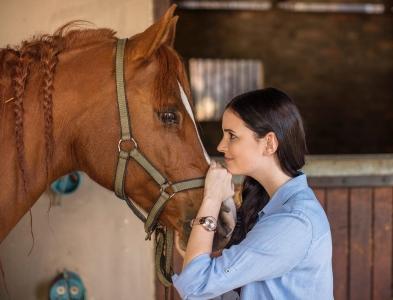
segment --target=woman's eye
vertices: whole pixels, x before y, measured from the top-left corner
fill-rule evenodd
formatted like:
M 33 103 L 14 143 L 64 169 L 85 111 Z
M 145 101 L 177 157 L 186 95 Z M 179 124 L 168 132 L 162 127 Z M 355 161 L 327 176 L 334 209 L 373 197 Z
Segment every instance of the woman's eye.
M 229 132 L 229 136 L 230 140 L 232 140 L 236 138 L 236 136 L 234 134 L 230 133 Z
M 160 114 L 160 118 L 163 123 L 167 125 L 171 125 L 176 124 L 178 123 L 178 119 L 176 113 L 174 112 L 164 112 Z

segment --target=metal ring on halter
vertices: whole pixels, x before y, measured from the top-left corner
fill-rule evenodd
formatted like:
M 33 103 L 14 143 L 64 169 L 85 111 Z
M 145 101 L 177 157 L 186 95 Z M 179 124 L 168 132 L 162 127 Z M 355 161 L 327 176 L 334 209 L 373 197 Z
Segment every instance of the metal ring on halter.
M 168 193 L 166 190 L 167 188 L 172 186 L 172 183 L 171 182 L 167 180 L 164 184 L 160 185 L 160 193 L 166 192 L 169 195 L 168 200 L 172 198 L 176 193 L 175 191 L 172 191 L 172 193 Z
M 138 144 L 137 143 L 133 137 L 132 137 L 128 140 L 126 140 L 120 139 L 118 143 L 118 151 L 121 152 L 121 150 L 120 146 L 122 142 L 129 141 L 133 142 L 135 150 L 136 149 L 138 148 Z
M 160 186 L 160 192 L 162 192 L 168 187 L 172 185 L 172 183 L 166 179 L 165 179 L 166 181 L 162 184 Z

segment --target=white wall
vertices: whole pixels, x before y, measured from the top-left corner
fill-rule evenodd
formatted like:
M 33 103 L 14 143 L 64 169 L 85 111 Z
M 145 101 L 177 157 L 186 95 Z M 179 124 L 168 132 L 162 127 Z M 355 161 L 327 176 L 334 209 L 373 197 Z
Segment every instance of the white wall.
M 89 300 L 110 299 L 124 300 L 133 299 L 154 299 L 154 283 L 153 242 L 145 242 L 143 224 L 134 216 L 125 203 L 115 197 L 112 193 L 96 184 L 84 174 L 81 187 L 72 195 L 63 197 L 60 201 L 60 205 L 52 207 L 48 216 L 47 211 L 50 199 L 44 194 L 33 207 L 33 229 L 35 237 L 35 245 L 31 255 L 27 255 L 32 244 L 30 233 L 30 219 L 28 214 L 23 218 L 0 246 L 0 256 L 11 298 L 15 300 L 48 299 L 47 293 L 49 284 L 56 275 L 65 268 L 79 273 L 87 288 Z M 111 1 L 95 0 L 71 0 L 67 1 L 53 0 L 30 1 L 26 0 L 16 0 L 10 1 L 0 0 L 0 47 L 18 44 L 21 40 L 30 38 L 33 34 L 46 33 L 53 33 L 58 27 L 71 20 L 80 19 L 92 21 L 99 27 L 108 27 L 117 31 L 119 37 L 130 36 L 145 29 L 153 20 L 152 0 L 115 0 Z M 0 277 L 0 299 L 7 299 Z
M 119 37 L 127 37 L 144 30 L 153 20 L 153 0 L 69 0 L 65 1 L 61 0 L 42 0 L 38 1 L 24 0 L 0 0 L 0 47 L 10 44 L 13 45 L 19 43 L 22 39 L 26 39 L 30 37 L 34 34 L 45 33 L 53 33 L 57 28 L 66 23 L 73 20 L 85 20 L 90 21 L 99 27 L 106 27 L 111 28 L 117 31 Z

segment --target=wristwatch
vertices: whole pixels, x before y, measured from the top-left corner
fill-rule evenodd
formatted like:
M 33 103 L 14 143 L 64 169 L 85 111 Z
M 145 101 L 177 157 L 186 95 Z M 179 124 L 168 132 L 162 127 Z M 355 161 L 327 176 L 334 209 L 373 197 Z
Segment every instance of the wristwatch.
M 202 217 L 196 218 L 191 220 L 191 224 L 190 222 L 191 227 L 195 225 L 202 225 L 205 230 L 215 232 L 217 227 L 217 221 L 214 217 L 210 216 L 204 216 L 206 217 Z

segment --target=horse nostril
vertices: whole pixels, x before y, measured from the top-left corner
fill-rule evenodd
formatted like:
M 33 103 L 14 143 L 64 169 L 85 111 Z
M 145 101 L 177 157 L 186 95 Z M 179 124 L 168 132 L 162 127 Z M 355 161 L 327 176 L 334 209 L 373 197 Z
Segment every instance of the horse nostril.
M 231 210 L 231 208 L 223 203 L 221 210 L 223 212 L 229 213 Z
M 233 230 L 232 226 L 226 222 L 224 218 L 220 217 L 218 222 L 218 226 L 217 230 L 219 235 L 224 238 L 228 238 L 228 236 L 230 236 Z
M 223 235 L 226 239 L 227 238 L 232 234 L 233 230 L 233 228 L 227 224 L 223 224 Z

